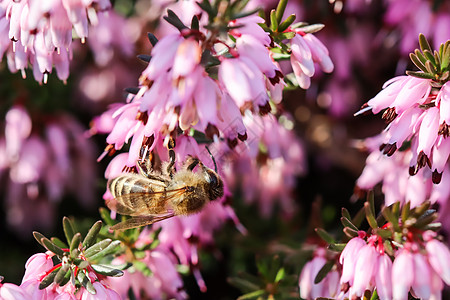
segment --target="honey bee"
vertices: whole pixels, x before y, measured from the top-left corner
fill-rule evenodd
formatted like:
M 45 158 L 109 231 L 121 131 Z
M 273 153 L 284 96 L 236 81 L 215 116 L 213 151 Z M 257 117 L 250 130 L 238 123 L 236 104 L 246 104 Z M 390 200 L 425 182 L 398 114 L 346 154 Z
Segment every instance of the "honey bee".
M 172 160 L 164 169 L 166 174 L 159 174 L 148 169 L 143 164 L 137 163 L 138 174 L 123 174 L 108 181 L 108 188 L 114 198 L 106 201 L 108 208 L 120 214 L 132 217 L 111 227 L 112 230 L 123 230 L 151 224 L 175 216 L 190 215 L 199 212 L 208 202 L 222 197 L 224 193 L 223 181 L 218 174 L 216 165 L 215 171 L 207 167 L 197 158 L 190 156 L 186 159 L 179 171 L 174 170 L 174 153 L 172 149 L 169 153 Z M 198 170 L 194 172 L 196 165 Z

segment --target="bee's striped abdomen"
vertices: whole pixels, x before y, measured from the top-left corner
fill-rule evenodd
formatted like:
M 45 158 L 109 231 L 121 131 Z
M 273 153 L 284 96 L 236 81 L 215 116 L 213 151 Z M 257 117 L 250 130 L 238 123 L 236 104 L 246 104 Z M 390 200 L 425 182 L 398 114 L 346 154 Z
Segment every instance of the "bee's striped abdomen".
M 125 176 L 120 176 L 116 178 L 109 181 L 108 184 L 109 189 L 114 198 L 127 194 L 139 193 L 143 193 L 154 192 L 154 190 L 149 184 L 148 179 L 137 177 L 139 176 L 135 176 L 123 175 Z
M 108 182 L 108 187 L 115 201 L 110 203 L 109 207 L 112 209 L 117 211 L 122 214 L 131 215 L 156 214 L 165 209 L 165 192 L 166 186 L 159 181 L 155 181 L 135 174 L 125 174 L 113 179 Z

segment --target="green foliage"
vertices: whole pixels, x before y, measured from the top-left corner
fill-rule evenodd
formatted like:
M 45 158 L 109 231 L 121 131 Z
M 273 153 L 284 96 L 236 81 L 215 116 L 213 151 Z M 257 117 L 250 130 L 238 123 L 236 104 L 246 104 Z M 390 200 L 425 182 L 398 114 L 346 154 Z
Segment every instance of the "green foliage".
M 424 35 L 420 33 L 419 40 L 420 50 L 416 49 L 414 53 L 410 53 L 410 59 L 420 71 L 407 71 L 406 74 L 419 78 L 432 80 L 435 87 L 440 87 L 450 79 L 450 40 L 440 45 L 439 51 L 432 49 L 428 41 Z
M 285 268 L 282 263 L 281 258 L 277 255 L 270 257 L 261 258 L 256 261 L 258 276 L 256 276 L 243 272 L 234 277 L 229 278 L 229 283 L 242 291 L 244 293 L 237 299 L 241 300 L 248 299 L 298 299 L 298 291 L 296 287 L 298 278 L 297 275 L 291 275 L 287 273 Z
M 96 264 L 101 261 L 110 261 L 111 255 L 119 252 L 120 240 L 102 239 L 98 236 L 102 228 L 102 222 L 98 221 L 90 228 L 84 239 L 82 239 L 82 234 L 76 230 L 75 224 L 69 218 L 63 217 L 63 226 L 66 243 L 55 237 L 49 239 L 37 231 L 32 233 L 35 238 L 47 251 L 54 253 L 56 258 L 54 267 L 49 271 L 40 283 L 39 288 L 43 289 L 54 283 L 62 287 L 70 281 L 74 282 L 77 288 L 84 286 L 90 293 L 95 294 L 96 292 L 88 275 L 92 272 L 106 276 L 118 277 L 124 275 L 119 266 L 114 266 L 106 264 Z M 123 269 L 128 266 L 122 266 Z

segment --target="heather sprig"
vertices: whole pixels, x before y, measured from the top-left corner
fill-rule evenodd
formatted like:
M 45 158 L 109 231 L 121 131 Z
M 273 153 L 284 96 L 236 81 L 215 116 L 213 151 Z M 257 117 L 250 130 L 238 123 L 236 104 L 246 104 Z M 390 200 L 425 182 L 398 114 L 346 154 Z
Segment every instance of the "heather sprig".
M 346 243 L 339 243 L 323 229 L 315 230 L 329 245 L 329 249 L 340 253 L 339 260 L 335 259 L 322 263 L 323 267 L 315 275 L 314 285 L 319 284 L 331 270 L 340 270 L 340 297 L 364 297 L 368 299 L 392 299 L 393 295 L 395 299 L 405 299 L 411 287 L 417 297 L 427 299 L 432 295 L 440 295 L 443 287 L 443 282 L 449 284 L 449 278 L 442 272 L 448 264 L 443 258 L 450 257 L 450 251 L 440 240 L 436 232 L 440 229 L 441 224 L 435 221 L 438 217 L 437 212 L 431 208 L 429 201 L 411 210 L 409 203 L 401 207 L 399 202 L 389 206 L 385 206 L 376 214 L 372 192 L 356 217 L 352 219 L 346 208 L 342 210 L 341 222 L 344 227 L 343 232 L 350 240 Z M 368 231 L 359 230 L 363 215 L 369 227 Z M 432 286 L 431 280 L 438 282 Z M 419 279 L 426 275 L 426 280 Z
M 426 35 L 420 34 L 419 39 L 420 50 L 416 49 L 414 53 L 410 53 L 409 57 L 416 67 L 417 66 L 422 72 L 412 71 L 406 71 L 406 74 L 412 76 L 425 79 L 431 79 L 434 86 L 439 88 L 450 79 L 450 40 L 440 45 L 439 50 L 433 50 L 425 36 Z
M 93 283 L 98 280 L 102 275 L 116 277 L 123 275 L 123 271 L 119 270 L 127 267 L 127 265 L 117 266 L 108 264 L 108 257 L 118 252 L 121 244 L 120 240 L 114 240 L 107 238 L 100 238 L 99 234 L 102 228 L 102 222 L 98 221 L 92 226 L 84 237 L 77 231 L 74 222 L 70 219 L 64 216 L 63 221 L 63 227 L 66 240 L 65 242 L 56 237 L 48 238 L 38 232 L 32 232 L 35 239 L 53 256 L 54 266 L 44 274 L 40 280 L 39 289 L 44 289 L 48 287 L 53 283 L 57 286 L 62 287 L 70 282 L 77 290 L 83 287 L 91 294 L 96 294 L 96 290 Z
M 447 162 L 450 151 L 449 133 L 450 115 L 450 88 L 449 81 L 450 41 L 441 44 L 439 51 L 433 51 L 424 35 L 419 35 L 419 42 L 421 50 L 417 50 L 409 56 L 413 62 L 421 71 L 417 72 L 408 71 L 406 76 L 398 76 L 386 82 L 383 86 L 383 90 L 365 104 L 356 115 L 372 109 L 372 113 L 377 113 L 384 109 L 382 117 L 389 124 L 381 138 L 380 152 L 391 157 L 399 148 L 403 151 L 410 149 L 411 151 L 409 166 L 409 175 L 414 176 L 423 168 L 431 170 L 433 183 L 437 184 L 441 182 L 442 174 L 447 167 Z

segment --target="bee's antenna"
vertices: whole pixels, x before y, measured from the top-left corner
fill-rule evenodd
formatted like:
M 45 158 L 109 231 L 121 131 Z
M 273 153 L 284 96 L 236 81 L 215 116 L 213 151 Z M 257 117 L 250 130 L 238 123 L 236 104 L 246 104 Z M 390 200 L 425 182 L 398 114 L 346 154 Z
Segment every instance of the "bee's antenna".
M 218 172 L 217 167 L 217 165 L 214 157 L 208 147 L 208 146 L 205 145 L 205 147 L 209 154 L 214 164 L 216 174 Z

